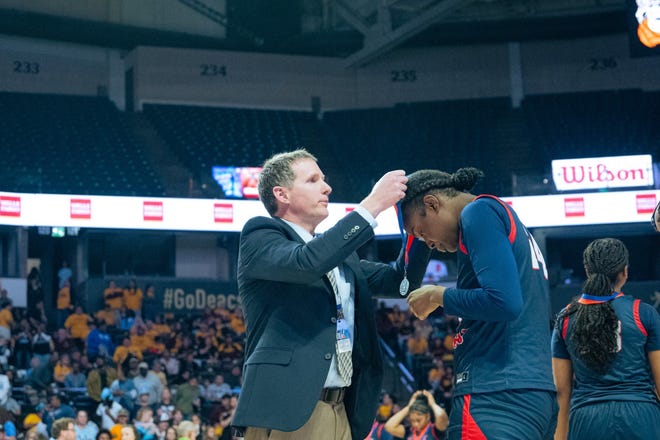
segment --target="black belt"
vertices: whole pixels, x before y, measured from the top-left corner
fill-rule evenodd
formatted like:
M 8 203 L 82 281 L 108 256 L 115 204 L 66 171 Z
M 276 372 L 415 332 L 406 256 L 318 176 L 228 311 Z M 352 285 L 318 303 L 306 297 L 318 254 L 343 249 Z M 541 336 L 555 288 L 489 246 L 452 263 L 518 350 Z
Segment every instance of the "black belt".
M 335 404 L 343 402 L 343 401 L 347 387 L 343 387 L 341 388 L 323 388 L 320 396 L 320 400 L 327 403 L 335 403 Z

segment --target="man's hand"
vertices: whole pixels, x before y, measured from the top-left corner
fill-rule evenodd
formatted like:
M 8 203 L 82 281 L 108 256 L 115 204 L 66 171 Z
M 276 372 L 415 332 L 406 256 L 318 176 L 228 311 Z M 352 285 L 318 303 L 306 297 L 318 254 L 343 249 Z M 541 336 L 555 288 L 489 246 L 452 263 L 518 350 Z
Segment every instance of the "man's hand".
M 366 198 L 362 200 L 360 204 L 372 214 L 375 219 L 381 212 L 394 205 L 405 196 L 407 178 L 404 170 L 394 170 L 383 175 L 379 181 L 375 184 L 370 193 Z
M 443 298 L 445 287 L 432 285 L 425 285 L 411 292 L 407 299 L 408 304 L 413 314 L 419 319 L 426 319 L 434 310 L 443 305 Z

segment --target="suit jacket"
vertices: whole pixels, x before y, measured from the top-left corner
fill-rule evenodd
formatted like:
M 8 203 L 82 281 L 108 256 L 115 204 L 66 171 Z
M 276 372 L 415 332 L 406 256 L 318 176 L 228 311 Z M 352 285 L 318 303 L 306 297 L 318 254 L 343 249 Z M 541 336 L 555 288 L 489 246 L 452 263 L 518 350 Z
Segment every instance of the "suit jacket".
M 307 244 L 282 219 L 261 217 L 248 220 L 241 234 L 238 263 L 238 287 L 247 327 L 242 390 L 233 422 L 234 426 L 259 427 L 289 432 L 300 428 L 310 417 L 324 385 L 335 349 L 336 317 L 336 303 L 334 294 L 326 273 L 341 264 L 355 302 L 355 332 L 353 344 L 353 378 L 344 400 L 354 439 L 365 438 L 375 417 L 382 383 L 383 367 L 374 316 L 372 295 L 398 297 L 403 272 L 402 255 L 397 262 L 398 270 L 386 264 L 360 260 L 355 251 L 374 236 L 373 229 L 360 214 L 353 212 L 344 217 L 333 227 Z M 430 253 L 425 246 L 417 246 L 417 251 L 411 255 L 408 276 L 412 289 L 421 282 Z

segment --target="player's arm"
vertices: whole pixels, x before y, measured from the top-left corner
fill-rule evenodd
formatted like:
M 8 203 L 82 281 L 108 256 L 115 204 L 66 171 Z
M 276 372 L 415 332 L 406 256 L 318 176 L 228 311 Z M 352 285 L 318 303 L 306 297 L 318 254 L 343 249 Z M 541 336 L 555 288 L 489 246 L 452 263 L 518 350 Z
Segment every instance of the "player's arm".
M 573 370 L 570 355 L 566 346 L 564 326 L 565 321 L 561 318 L 556 322 L 552 335 L 551 349 L 552 351 L 552 363 L 553 377 L 557 393 L 557 397 L 559 408 L 558 420 L 554 438 L 556 440 L 565 440 L 567 437 L 570 406 L 573 384 Z M 564 316 L 567 309 L 560 311 L 560 316 Z
M 552 362 L 553 376 L 557 392 L 557 397 L 559 409 L 557 424 L 554 440 L 565 440 L 567 437 L 569 416 L 570 402 L 572 391 L 573 370 L 571 360 L 553 357 Z
M 655 386 L 656 394 L 660 400 L 660 315 L 655 308 L 649 304 L 641 302 L 639 310 L 640 318 L 647 333 L 647 338 L 646 347 L 648 359 Z
M 481 288 L 471 289 L 446 288 L 443 297 L 445 313 L 469 319 L 492 321 L 515 320 L 522 310 L 522 295 L 518 267 L 508 235 L 510 226 L 503 207 L 487 203 L 477 203 L 462 215 L 462 227 L 464 242 L 474 271 Z
M 391 416 L 384 425 L 384 429 L 389 433 L 395 437 L 403 438 L 405 435 L 404 419 L 408 416 L 411 406 L 419 395 L 423 392 L 419 389 L 412 394 L 408 403 L 405 407 Z
M 656 350 L 648 353 L 648 358 L 652 373 L 655 386 L 655 391 L 658 398 L 660 401 L 660 350 Z
M 429 405 L 433 412 L 435 421 L 435 428 L 441 431 L 445 431 L 447 429 L 449 422 L 448 415 L 445 410 L 441 406 L 437 404 L 431 392 L 427 390 L 423 390 L 423 393 L 427 398 Z

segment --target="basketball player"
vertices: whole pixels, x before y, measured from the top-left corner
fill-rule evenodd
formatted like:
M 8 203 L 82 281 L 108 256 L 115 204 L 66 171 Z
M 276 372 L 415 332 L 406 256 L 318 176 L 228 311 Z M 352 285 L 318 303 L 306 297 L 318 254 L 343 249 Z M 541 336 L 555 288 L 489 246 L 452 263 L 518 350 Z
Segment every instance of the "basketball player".
M 624 295 L 621 290 L 628 277 L 628 251 L 621 240 L 605 238 L 592 241 L 583 252 L 583 261 L 587 277 L 582 289 L 583 293 L 559 314 L 553 334 L 553 367 L 560 409 L 555 440 L 578 439 L 638 440 L 657 438 L 660 432 L 660 404 L 657 397 L 657 390 L 660 383 L 660 316 L 652 306 Z
M 408 188 L 401 205 L 406 231 L 426 243 L 430 248 L 458 254 L 458 277 L 455 289 L 426 284 L 408 296 L 409 308 L 422 320 L 438 307 L 443 307 L 446 314 L 459 316 L 461 321 L 454 339 L 454 361 L 455 381 L 447 433 L 450 440 L 506 439 L 532 440 L 553 438 L 556 423 L 557 401 L 552 377 L 550 345 L 551 339 L 549 290 L 545 262 L 536 243 L 511 207 L 496 197 L 487 195 L 477 196 L 469 193 L 483 173 L 475 168 L 463 168 L 452 174 L 434 170 L 417 171 L 408 177 Z

